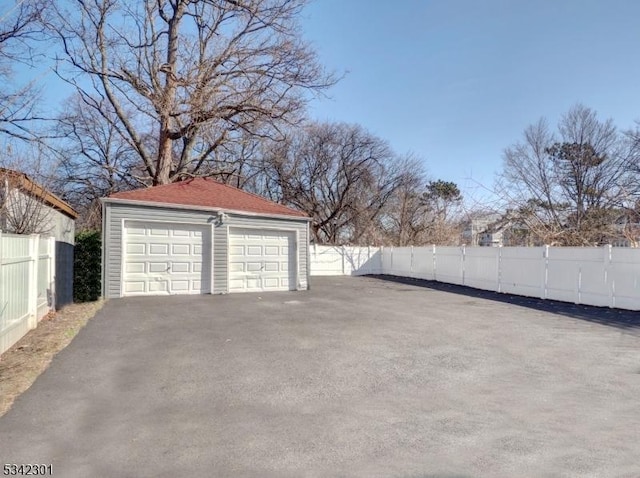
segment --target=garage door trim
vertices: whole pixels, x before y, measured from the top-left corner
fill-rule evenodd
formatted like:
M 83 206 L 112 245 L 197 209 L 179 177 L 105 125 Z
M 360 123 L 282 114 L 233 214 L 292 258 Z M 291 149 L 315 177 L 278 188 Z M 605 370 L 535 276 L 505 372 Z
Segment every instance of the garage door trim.
M 230 286 L 230 259 L 229 246 L 231 243 L 231 236 L 230 229 L 245 229 L 263 231 L 273 231 L 291 233 L 293 234 L 294 244 L 295 270 L 295 290 L 301 290 L 300 284 L 299 257 L 299 229 L 280 227 L 267 227 L 251 225 L 226 225 L 227 247 L 227 292 L 229 292 Z
M 210 259 L 210 293 L 214 294 L 214 256 L 213 252 L 214 230 L 214 223 L 207 224 L 198 222 L 177 220 L 173 221 L 151 220 L 141 219 L 123 218 L 121 220 L 121 239 L 120 250 L 121 254 L 120 261 L 120 297 L 126 297 L 124 289 L 125 282 L 124 279 L 125 274 L 126 244 L 127 237 L 126 230 L 126 222 L 139 223 L 145 223 L 162 224 L 166 225 L 170 224 L 202 227 L 204 231 L 209 225 L 209 230 L 211 246 Z

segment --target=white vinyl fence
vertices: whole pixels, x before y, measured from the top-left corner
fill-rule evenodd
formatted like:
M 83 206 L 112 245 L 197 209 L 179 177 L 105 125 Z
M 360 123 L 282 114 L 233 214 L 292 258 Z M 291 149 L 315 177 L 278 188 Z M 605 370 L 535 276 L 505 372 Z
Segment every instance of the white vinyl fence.
M 640 249 L 603 247 L 599 248 L 546 247 L 404 247 L 392 248 L 315 246 L 311 246 L 311 275 L 350 275 L 383 274 L 444 282 L 504 293 L 570 302 L 579 304 L 640 310 Z
M 0 354 L 9 348 L 30 330 L 36 327 L 39 320 L 55 307 L 54 301 L 55 295 L 54 287 L 55 281 L 55 238 L 43 238 L 37 235 L 13 235 L 0 233 Z

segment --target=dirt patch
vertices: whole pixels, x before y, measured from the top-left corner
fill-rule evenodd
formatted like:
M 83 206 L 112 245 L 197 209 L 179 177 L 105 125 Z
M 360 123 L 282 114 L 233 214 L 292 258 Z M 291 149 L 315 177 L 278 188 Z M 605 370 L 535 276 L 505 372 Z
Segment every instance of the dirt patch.
M 41 320 L 37 328 L 31 331 L 12 347 L 0 356 L 0 417 L 7 412 L 16 398 L 33 384 L 35 380 L 48 366 L 54 356 L 68 345 L 87 322 L 103 306 L 103 301 L 68 305 L 59 311 L 50 314 Z

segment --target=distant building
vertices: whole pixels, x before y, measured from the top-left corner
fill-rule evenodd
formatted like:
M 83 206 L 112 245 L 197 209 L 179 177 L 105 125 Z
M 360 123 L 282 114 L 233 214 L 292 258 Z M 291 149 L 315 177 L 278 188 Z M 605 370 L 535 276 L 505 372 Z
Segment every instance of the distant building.
M 54 236 L 56 243 L 56 305 L 61 306 L 73 302 L 73 265 L 75 234 L 75 224 L 78 214 L 70 205 L 35 182 L 25 174 L 17 171 L 0 168 L 0 231 L 8 233 L 28 234 L 37 233 L 47 237 Z
M 492 213 L 472 218 L 463 223 L 463 231 L 462 233 L 463 243 L 469 246 L 497 246 L 502 245 L 502 230 L 492 230 L 493 225 L 500 221 L 501 214 Z

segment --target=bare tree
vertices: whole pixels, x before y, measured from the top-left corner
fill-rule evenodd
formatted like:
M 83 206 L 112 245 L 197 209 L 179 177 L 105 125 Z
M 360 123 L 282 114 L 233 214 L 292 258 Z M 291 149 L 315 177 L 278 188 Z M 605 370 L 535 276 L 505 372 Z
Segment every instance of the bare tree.
M 440 245 L 457 245 L 460 239 L 460 210 L 462 202 L 462 195 L 456 183 L 442 180 L 430 181 L 424 181 L 424 175 L 418 173 L 421 169 L 417 163 L 408 168 L 407 178 L 394 193 L 385 210 L 384 219 L 381 223 L 386 232 L 388 243 L 399 246 L 433 244 Z
M 426 212 L 421 189 L 426 180 L 424 172 L 419 162 L 409 158 L 406 165 L 407 173 L 387 202 L 378 221 L 379 227 L 383 233 L 382 243 L 399 246 L 416 245 L 420 243 L 427 226 L 425 219 Z
M 334 79 L 323 72 L 314 52 L 302 39 L 297 21 L 305 0 L 143 0 L 136 2 L 121 0 L 68 1 L 69 8 L 58 7 L 56 19 L 49 24 L 59 38 L 65 52 L 57 72 L 75 87 L 86 103 L 100 109 L 107 103 L 111 113 L 103 115 L 139 158 L 141 169 L 149 184 L 162 184 L 193 176 L 217 174 L 217 154 L 241 133 L 257 135 L 277 134 L 279 125 L 298 121 L 305 105 L 308 92 L 322 91 L 333 83 Z M 98 95 L 99 101 L 88 100 Z
M 400 163 L 385 141 L 369 133 L 357 125 L 322 123 L 312 123 L 302 129 L 294 131 L 284 141 L 272 145 L 265 153 L 265 193 L 273 198 L 294 206 L 308 213 L 313 219 L 312 227 L 315 240 L 321 243 L 340 244 L 349 243 L 356 244 L 375 240 L 375 220 L 393 193 L 406 177 Z
M 78 95 L 69 101 L 65 112 L 57 119 L 57 135 L 59 139 L 55 147 L 51 149 L 51 153 L 57 160 L 57 165 L 52 183 L 53 190 L 76 208 L 80 214 L 79 227 L 99 228 L 101 223 L 99 199 L 119 191 L 145 186 L 146 177 L 140 166 L 137 155 L 115 125 L 115 113 L 109 103 L 100 98 L 94 98 Z
M 50 232 L 52 227 L 50 219 L 50 209 L 45 204 L 46 199 L 51 198 L 47 175 L 48 166 L 42 145 L 37 144 L 27 149 L 20 149 L 20 153 L 14 153 L 14 149 L 8 147 L 0 159 L 0 230 L 16 234 L 41 234 Z M 31 176 L 27 175 L 22 171 L 29 171 Z
M 499 191 L 506 200 L 515 220 L 525 225 L 537 239 L 549 244 L 566 245 L 590 245 L 600 243 L 615 235 L 615 219 L 620 210 L 628 207 L 632 196 L 631 191 L 636 188 L 630 170 L 632 151 L 631 144 L 616 129 L 611 120 L 600 121 L 594 111 L 578 104 L 561 118 L 557 134 L 552 133 L 544 119 L 527 128 L 524 134 L 524 141 L 504 150 L 504 167 L 499 179 Z
M 38 97 L 36 82 L 32 81 L 22 85 L 15 85 L 13 81 L 14 65 L 19 64 L 33 66 L 35 54 L 34 44 L 42 38 L 42 28 L 41 23 L 47 3 L 45 0 L 22 0 L 13 2 L 4 2 L 0 10 L 0 80 L 3 86 L 0 92 L 0 132 L 11 137 L 26 140 L 31 140 L 35 137 L 30 124 L 39 118 L 35 111 Z

